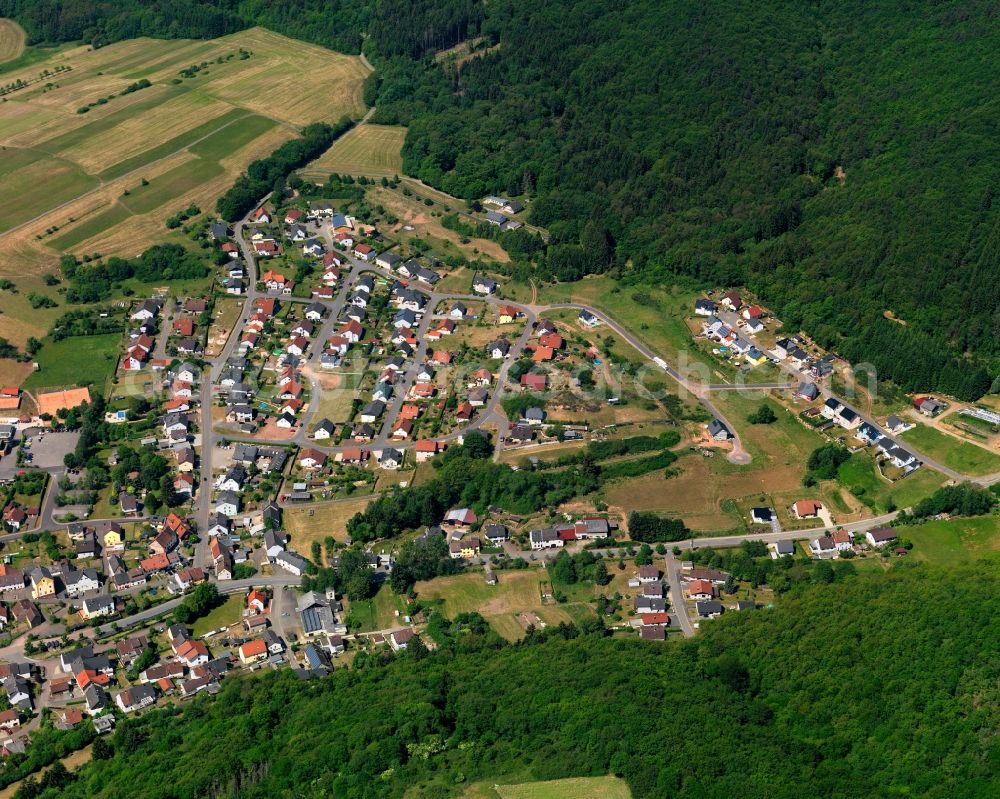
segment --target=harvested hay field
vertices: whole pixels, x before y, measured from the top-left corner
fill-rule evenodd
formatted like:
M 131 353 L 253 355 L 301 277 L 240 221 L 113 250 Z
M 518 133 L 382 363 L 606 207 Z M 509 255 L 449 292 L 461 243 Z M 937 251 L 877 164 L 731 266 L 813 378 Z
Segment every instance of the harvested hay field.
M 93 50 L 86 46 L 58 49 L 40 61 L 14 64 L 6 80 L 25 80 L 28 86 L 7 96 L 0 109 L 0 145 L 5 148 L 0 177 L 10 190 L 0 205 L 0 275 L 23 277 L 56 270 L 61 252 L 132 256 L 167 236 L 164 219 L 193 202 L 207 212 L 249 162 L 271 152 L 307 123 L 362 115 L 361 85 L 368 71 L 359 58 L 336 53 L 258 28 L 209 41 L 136 39 Z M 143 79 L 150 84 L 125 91 Z M 39 78 L 44 69 L 57 79 Z M 181 73 L 193 65 L 201 65 L 197 71 Z
M 0 19 L 0 63 L 4 63 L 18 57 L 24 52 L 26 44 L 26 36 L 24 31 L 14 20 Z
M 308 553 L 313 541 L 323 542 L 326 536 L 333 536 L 337 541 L 344 542 L 347 537 L 347 523 L 355 514 L 363 511 L 371 500 L 369 495 L 356 498 L 322 504 L 286 508 L 283 515 L 285 525 L 292 538 L 295 547 L 298 551 Z
M 366 123 L 358 126 L 336 141 L 327 152 L 303 170 L 304 177 L 325 181 L 330 173 L 382 177 L 391 177 L 400 173 L 402 169 L 401 150 L 406 133 L 406 128 L 398 126 L 371 125 Z

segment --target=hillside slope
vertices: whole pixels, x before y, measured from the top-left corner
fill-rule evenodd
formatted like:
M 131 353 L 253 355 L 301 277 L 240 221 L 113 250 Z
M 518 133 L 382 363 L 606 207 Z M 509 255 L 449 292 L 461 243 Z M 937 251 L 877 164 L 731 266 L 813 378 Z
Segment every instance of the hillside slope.
M 404 151 L 406 171 L 468 199 L 494 191 L 535 196 L 531 220 L 552 230 L 554 244 L 541 271 L 563 280 L 615 267 L 626 279 L 671 281 L 687 275 L 701 283 L 747 284 L 775 307 L 792 329 L 802 325 L 820 342 L 857 361 L 869 361 L 908 389 L 941 389 L 968 398 L 986 391 L 990 378 L 955 356 L 972 352 L 993 369 L 1000 360 L 1000 210 L 993 201 L 1000 165 L 995 98 L 1000 78 L 985 66 L 1000 46 L 1000 23 L 987 2 L 767 3 L 547 1 L 488 5 L 482 31 L 500 46 L 455 70 L 418 68 L 419 75 L 398 60 L 386 65 L 378 119 L 412 123 Z M 905 322 L 905 327 L 883 318 L 886 309 Z
M 401 797 L 412 799 L 461 795 L 465 782 L 488 778 L 499 782 L 618 772 L 626 777 L 635 797 L 923 796 L 996 796 L 1000 786 L 997 738 L 1000 632 L 993 621 L 1000 610 L 1000 566 L 982 563 L 953 573 L 914 566 L 813 588 L 772 610 L 729 614 L 693 640 L 666 645 L 583 636 L 506 647 L 466 626 L 436 654 L 407 655 L 394 663 L 338 671 L 328 679 L 300 683 L 288 671 L 225 681 L 220 698 L 148 714 L 120 725 L 114 737 L 114 756 L 87 764 L 74 783 L 41 795 L 73 797 Z

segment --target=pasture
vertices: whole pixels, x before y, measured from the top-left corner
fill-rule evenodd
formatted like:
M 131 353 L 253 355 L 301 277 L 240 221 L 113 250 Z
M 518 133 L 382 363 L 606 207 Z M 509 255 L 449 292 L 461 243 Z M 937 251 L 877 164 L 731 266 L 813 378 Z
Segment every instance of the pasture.
M 26 36 L 24 31 L 14 20 L 0 19 L 0 63 L 5 63 L 19 57 L 24 52 L 26 44 Z
M 302 171 L 302 176 L 324 182 L 330 173 L 347 174 L 356 176 L 393 177 L 402 171 L 401 150 L 406 133 L 406 127 L 375 125 L 365 123 L 356 127 L 340 138 L 319 158 Z
M 134 256 L 155 242 L 172 239 L 164 220 L 194 202 L 205 214 L 250 161 L 270 153 L 305 124 L 362 115 L 361 84 L 368 71 L 359 60 L 258 28 L 204 41 L 136 39 L 97 49 L 79 46 L 39 51 L 39 58 L 18 58 L 5 72 L 5 82 L 21 79 L 29 85 L 8 95 L 0 106 L 0 178 L 8 190 L 0 200 L 0 277 L 13 277 L 22 291 L 34 290 L 59 300 L 54 289 L 41 285 L 40 274 L 57 271 L 60 253 Z M 0 315 L 0 334 L 19 344 L 48 327 L 16 303 Z M 0 61 L 11 32 L 5 22 L 0 27 Z M 139 80 L 149 80 L 150 86 L 125 91 Z M 180 72 L 193 65 L 201 67 L 186 76 Z

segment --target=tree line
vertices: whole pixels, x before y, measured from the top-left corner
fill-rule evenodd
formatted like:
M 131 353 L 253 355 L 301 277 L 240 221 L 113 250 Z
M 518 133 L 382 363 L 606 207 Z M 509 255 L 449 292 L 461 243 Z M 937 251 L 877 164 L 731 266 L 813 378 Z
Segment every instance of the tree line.
M 216 212 L 228 222 L 234 222 L 242 218 L 270 193 L 283 191 L 288 176 L 294 169 L 304 166 L 321 155 L 335 140 L 353 127 L 354 122 L 345 117 L 333 126 L 322 123 L 314 123 L 303 128 L 299 137 L 281 145 L 268 157 L 253 161 L 244 173 L 239 176 L 233 185 L 216 203 Z

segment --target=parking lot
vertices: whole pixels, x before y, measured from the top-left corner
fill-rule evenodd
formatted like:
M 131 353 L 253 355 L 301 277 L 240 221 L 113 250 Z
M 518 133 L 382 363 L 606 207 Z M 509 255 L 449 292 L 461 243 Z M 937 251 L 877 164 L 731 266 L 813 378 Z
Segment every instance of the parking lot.
M 75 450 L 80 434 L 76 432 L 48 432 L 38 428 L 31 428 L 25 432 L 26 465 L 36 469 L 51 470 L 64 468 L 64 458 L 66 454 Z M 31 457 L 30 461 L 26 458 L 29 453 Z

